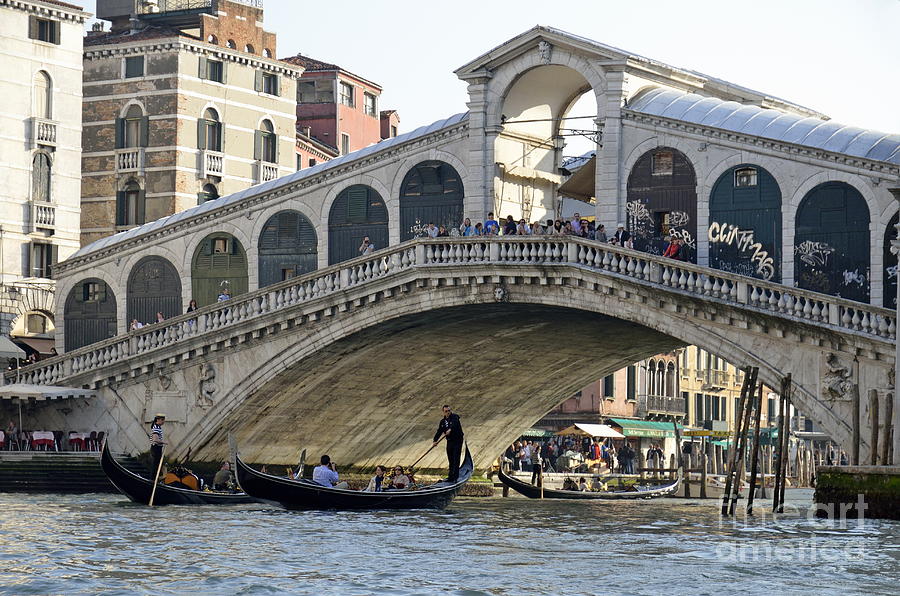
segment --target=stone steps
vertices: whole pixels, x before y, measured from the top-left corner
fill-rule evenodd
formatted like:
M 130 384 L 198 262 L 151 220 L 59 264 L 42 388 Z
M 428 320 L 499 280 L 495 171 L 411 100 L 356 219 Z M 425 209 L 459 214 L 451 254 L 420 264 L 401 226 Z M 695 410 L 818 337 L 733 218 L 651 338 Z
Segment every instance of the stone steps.
M 74 493 L 97 492 L 118 492 L 108 480 L 100 465 L 99 453 L 65 453 L 3 452 L 0 455 L 0 492 L 35 493 Z M 116 459 L 129 469 L 140 474 L 146 474 L 144 467 L 136 458 L 117 454 Z

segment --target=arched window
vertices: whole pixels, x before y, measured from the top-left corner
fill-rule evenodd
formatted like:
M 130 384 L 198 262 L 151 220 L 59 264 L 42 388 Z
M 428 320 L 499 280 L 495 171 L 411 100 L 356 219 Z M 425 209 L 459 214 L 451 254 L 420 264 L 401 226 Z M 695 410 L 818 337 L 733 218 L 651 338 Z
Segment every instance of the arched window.
M 253 54 L 255 51 L 254 47 L 250 44 L 246 44 L 245 47 L 245 52 Z
M 134 180 L 129 180 L 123 189 L 117 193 L 117 225 L 122 226 L 130 226 L 143 224 L 145 221 L 145 192 L 141 188 L 138 182 Z
M 207 39 L 208 43 L 214 44 L 218 45 L 218 40 L 216 36 L 212 34 L 210 34 Z
M 462 222 L 463 208 L 463 188 L 461 177 L 451 165 L 440 161 L 426 161 L 418 164 L 406 174 L 401 188 L 400 203 L 400 240 L 404 241 L 419 235 L 419 231 L 432 222 L 437 226 L 443 225 L 450 229 L 455 229 Z
M 33 115 L 39 118 L 52 119 L 52 85 L 50 77 L 45 71 L 39 71 L 35 73 L 33 80 Z
M 65 305 L 65 350 L 69 351 L 116 336 L 116 299 L 114 294 L 104 281 L 91 277 L 75 285 L 69 293 Z
M 182 302 L 182 280 L 175 268 L 167 259 L 157 256 L 149 256 L 140 260 L 131 271 L 128 280 L 126 299 L 127 323 L 136 320 L 141 323 L 153 323 L 157 321 L 156 313 L 162 313 L 166 319 L 181 314 Z
M 226 288 L 231 298 L 248 291 L 248 274 L 246 253 L 240 241 L 229 233 L 219 232 L 209 235 L 201 241 L 194 254 L 191 268 L 192 296 L 201 307 L 215 302 Z
M 898 257 L 891 252 L 892 246 L 892 241 L 898 238 L 897 224 L 900 219 L 900 214 L 895 213 L 889 222 L 885 232 L 883 249 L 884 287 L 883 307 L 896 310 L 897 304 L 897 289 Z
M 198 195 L 198 204 L 201 204 L 207 201 L 214 200 L 220 197 L 217 189 L 215 185 L 210 183 L 208 183 L 203 185 L 202 190 Z
M 272 56 L 271 50 L 267 48 L 264 48 L 263 53 L 264 57 L 269 58 L 273 57 Z
M 126 112 L 125 117 L 124 134 L 124 147 L 137 147 L 141 146 L 141 128 L 144 120 L 143 115 L 143 110 L 137 105 L 131 105 Z
M 38 152 L 33 156 L 32 175 L 32 190 L 31 197 L 33 201 L 51 202 L 51 180 L 52 168 L 50 158 L 48 154 L 42 152 Z
M 656 395 L 656 377 L 655 373 L 656 369 L 656 361 L 652 360 L 648 362 L 647 369 L 647 386 L 646 390 L 648 395 Z
M 353 185 L 341 191 L 333 202 L 329 212 L 328 243 L 328 264 L 335 264 L 360 255 L 359 248 L 364 238 L 368 236 L 376 251 L 385 248 L 388 243 L 388 215 L 384 199 L 371 187 L 363 185 Z
M 317 237 L 315 228 L 306 216 L 296 211 L 286 210 L 271 216 L 267 221 L 260 235 L 258 244 L 259 280 L 259 288 L 275 283 L 313 271 L 317 268 Z
M 256 131 L 256 153 L 255 158 L 264 162 L 273 163 L 277 163 L 278 158 L 277 153 L 277 136 L 273 124 L 268 120 L 263 120 L 261 126 L 261 130 Z
M 675 366 L 673 363 L 669 363 L 666 370 L 666 390 L 665 395 L 669 397 L 675 397 L 676 393 L 676 377 Z
M 226 44 L 228 48 L 232 49 L 236 49 L 236 44 L 234 40 L 232 39 L 228 39 Z
M 870 215 L 866 201 L 858 190 L 844 182 L 829 182 L 818 185 L 804 197 L 797 212 L 795 228 L 795 283 L 799 287 L 862 302 L 869 302 L 870 260 Z
M 205 109 L 204 116 L 198 122 L 198 148 L 219 152 L 222 150 L 222 125 L 219 119 L 218 112 L 212 108 Z

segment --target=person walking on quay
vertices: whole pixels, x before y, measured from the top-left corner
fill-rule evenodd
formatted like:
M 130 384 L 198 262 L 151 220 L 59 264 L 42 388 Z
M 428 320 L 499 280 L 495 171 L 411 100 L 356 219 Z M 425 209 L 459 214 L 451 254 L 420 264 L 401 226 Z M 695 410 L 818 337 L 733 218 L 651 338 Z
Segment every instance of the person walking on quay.
M 163 457 L 163 448 L 165 444 L 163 430 L 163 426 L 166 416 L 157 412 L 151 425 L 150 440 L 150 449 L 152 460 L 152 470 L 153 474 L 157 474 Z M 153 482 L 159 479 L 156 477 Z
M 531 449 L 530 459 L 532 470 L 531 484 L 534 485 L 541 486 L 542 482 L 542 460 L 540 452 L 540 447 L 535 443 Z
M 449 405 L 443 405 L 442 410 L 443 416 L 439 423 L 438 428 L 433 439 L 433 447 L 436 446 L 441 438 L 446 438 L 447 442 L 446 452 L 448 459 L 449 470 L 447 482 L 456 482 L 459 477 L 459 470 L 461 453 L 464 440 L 464 433 L 461 426 L 460 417 L 452 412 Z

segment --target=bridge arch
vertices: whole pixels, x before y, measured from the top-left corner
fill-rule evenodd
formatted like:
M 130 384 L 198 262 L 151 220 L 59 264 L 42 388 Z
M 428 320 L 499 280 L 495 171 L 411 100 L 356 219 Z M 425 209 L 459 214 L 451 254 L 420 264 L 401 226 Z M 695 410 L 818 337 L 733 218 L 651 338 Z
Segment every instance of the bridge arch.
M 267 219 L 259 235 L 256 247 L 258 267 L 258 287 L 263 287 L 316 270 L 318 265 L 318 242 L 315 228 L 311 221 L 300 211 L 289 209 L 277 212 Z
M 418 231 L 432 221 L 436 226 L 445 225 L 448 230 L 456 228 L 462 223 L 464 208 L 464 190 L 462 178 L 455 168 L 446 162 L 438 160 L 427 160 L 418 163 L 406 173 L 401 184 L 400 197 L 400 215 L 399 219 L 400 241 L 408 240 L 418 235 Z
M 897 309 L 898 273 L 898 257 L 891 252 L 892 246 L 892 241 L 898 238 L 897 226 L 900 221 L 900 212 L 895 212 L 893 216 L 889 221 L 884 232 L 883 256 L 884 278 L 883 307 L 891 309 Z
M 721 174 L 712 188 L 709 200 L 709 222 L 706 233 L 709 244 L 709 263 L 711 267 L 776 282 L 780 281 L 782 240 L 781 225 L 782 194 L 778 183 L 769 171 L 755 163 L 744 163 L 730 168 Z
M 204 237 L 198 244 L 194 252 L 191 264 L 192 297 L 201 307 L 215 302 L 224 289 L 228 289 L 230 296 L 233 297 L 248 291 L 248 267 L 246 251 L 238 238 L 228 232 L 214 232 Z
M 328 265 L 335 264 L 360 255 L 358 249 L 364 237 L 368 236 L 377 249 L 383 249 L 388 246 L 390 238 L 388 210 L 384 196 L 371 186 L 364 184 L 353 184 L 340 190 L 332 202 L 328 211 L 327 236 Z
M 843 182 L 825 182 L 810 190 L 802 200 L 797 210 L 794 246 L 797 287 L 867 303 L 870 298 L 870 282 L 871 272 L 870 227 L 871 221 L 869 208 L 861 193 L 854 187 Z
M 69 351 L 116 336 L 117 330 L 117 314 L 116 297 L 111 287 L 102 278 L 90 277 L 79 281 L 72 287 L 67 296 L 64 308 L 65 334 L 65 351 Z
M 152 323 L 157 321 L 156 313 L 161 312 L 166 319 L 182 314 L 182 285 L 181 278 L 176 269 L 168 259 L 156 255 L 143 257 L 131 270 L 127 281 L 126 300 L 126 329 L 132 320 L 144 323 Z
M 680 236 L 688 248 L 686 261 L 696 262 L 697 252 L 697 178 L 692 162 L 684 153 L 672 147 L 660 146 L 645 152 L 637 159 L 628 176 L 626 200 L 626 214 L 627 228 L 632 234 L 635 249 L 661 255 L 665 249 L 664 236 Z

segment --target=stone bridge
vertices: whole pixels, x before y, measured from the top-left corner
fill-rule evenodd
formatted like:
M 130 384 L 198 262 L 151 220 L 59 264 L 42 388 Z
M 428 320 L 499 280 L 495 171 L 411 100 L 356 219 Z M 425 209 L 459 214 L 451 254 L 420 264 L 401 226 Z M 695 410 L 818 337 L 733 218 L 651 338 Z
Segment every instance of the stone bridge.
M 303 446 L 313 454 L 328 453 L 341 464 L 370 465 L 380 461 L 412 461 L 427 449 L 443 402 L 459 411 L 478 466 L 485 466 L 526 427 L 585 384 L 637 360 L 685 344 L 694 344 L 740 365 L 759 366 L 762 381 L 776 388 L 782 375 L 793 374 L 795 404 L 841 444 L 849 445 L 852 429 L 852 387 L 892 392 L 897 317 L 890 310 L 573 237 L 526 236 L 522 237 L 417 239 L 259 289 L 178 317 L 74 350 L 23 370 L 25 382 L 95 387 L 98 397 L 41 413 L 44 421 L 109 430 L 117 447 L 131 452 L 145 451 L 147 423 L 157 409 L 167 412 L 174 457 L 191 450 L 194 458 L 213 460 L 227 455 L 227 433 L 234 433 L 246 458 L 253 461 L 292 464 Z M 861 415 L 863 458 L 869 451 L 866 414 Z M 436 452 L 421 465 L 441 466 L 444 456 Z

